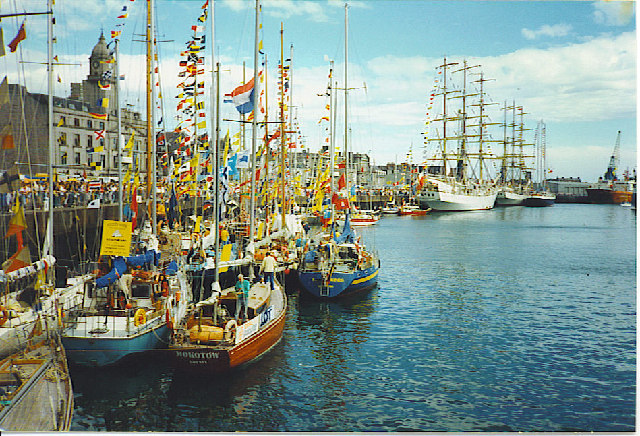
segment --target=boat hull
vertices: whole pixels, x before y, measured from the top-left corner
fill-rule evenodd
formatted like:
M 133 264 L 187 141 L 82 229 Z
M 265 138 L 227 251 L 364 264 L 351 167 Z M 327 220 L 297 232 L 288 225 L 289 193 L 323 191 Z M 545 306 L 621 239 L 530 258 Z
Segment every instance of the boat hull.
M 69 362 L 75 365 L 94 367 L 99 367 L 117 364 L 126 358 L 135 354 L 155 349 L 166 347 L 169 341 L 170 331 L 167 325 L 163 324 L 132 337 L 76 336 L 63 336 L 62 340 Z
M 286 297 L 281 290 L 282 303 L 277 305 L 279 311 L 275 313 L 276 309 L 272 306 L 244 325 L 238 326 L 236 334 L 240 336 L 239 342 L 234 345 L 207 345 L 187 344 L 183 345 L 175 344 L 170 346 L 173 362 L 177 370 L 185 372 L 199 372 L 211 374 L 222 373 L 247 365 L 261 358 L 275 346 L 281 340 L 284 328 L 286 315 Z
M 587 188 L 587 198 L 590 203 L 599 204 L 618 204 L 632 201 L 633 193 L 630 191 L 618 191 L 610 189 L 592 188 Z
M 524 205 L 524 202 L 527 197 L 527 195 L 515 193 L 515 192 L 504 191 L 500 191 L 496 196 L 495 205 L 498 206 L 513 206 Z
M 368 268 L 348 273 L 334 272 L 331 276 L 328 284 L 320 271 L 299 271 L 299 279 L 303 289 L 312 295 L 319 298 L 334 298 L 351 294 L 367 290 L 376 286 L 378 278 L 379 267 L 375 265 Z
M 435 191 L 428 191 L 419 197 L 420 206 L 424 209 L 429 208 L 435 211 L 459 211 L 486 210 L 494 208 L 496 198 L 496 193 L 492 193 L 483 195 L 469 195 Z
M 230 348 L 224 348 L 213 346 L 198 346 L 172 347 L 173 360 L 176 368 L 182 371 L 192 371 L 210 373 L 222 373 L 247 365 L 260 358 L 274 347 L 280 341 L 284 327 L 285 316 L 284 311 L 272 325 L 244 341 Z
M 554 205 L 555 201 L 555 197 L 551 196 L 529 196 L 524 201 L 524 205 L 528 207 L 548 207 Z

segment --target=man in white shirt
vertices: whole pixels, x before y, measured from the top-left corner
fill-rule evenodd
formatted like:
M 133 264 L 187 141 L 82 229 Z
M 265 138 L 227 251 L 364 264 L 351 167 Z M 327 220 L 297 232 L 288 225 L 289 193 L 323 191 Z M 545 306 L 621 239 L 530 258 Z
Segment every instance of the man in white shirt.
M 261 265 L 260 272 L 265 274 L 262 281 L 263 283 L 265 278 L 270 284 L 271 291 L 274 289 L 274 276 L 275 268 L 277 263 L 275 258 L 272 256 L 270 252 L 267 252 L 263 261 Z

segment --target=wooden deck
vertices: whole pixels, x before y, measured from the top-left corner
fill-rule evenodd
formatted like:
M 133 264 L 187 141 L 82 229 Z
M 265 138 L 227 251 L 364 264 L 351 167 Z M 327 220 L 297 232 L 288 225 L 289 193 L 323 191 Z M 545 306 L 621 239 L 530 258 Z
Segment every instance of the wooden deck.
M 56 339 L 42 342 L 29 349 L 0 361 L 0 428 L 10 431 L 32 432 L 37 431 L 69 431 L 73 409 L 73 394 L 65 357 L 60 344 Z

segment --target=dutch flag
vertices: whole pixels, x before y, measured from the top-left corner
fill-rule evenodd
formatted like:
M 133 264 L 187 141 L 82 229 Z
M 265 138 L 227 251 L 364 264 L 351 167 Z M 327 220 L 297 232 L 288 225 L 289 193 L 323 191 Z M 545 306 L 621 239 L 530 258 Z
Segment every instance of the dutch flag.
M 231 101 L 236 107 L 239 113 L 244 114 L 251 112 L 254 108 L 254 82 L 253 77 L 249 82 L 234 89 L 230 94 L 226 95 L 231 97 Z M 226 98 L 224 102 L 228 101 Z

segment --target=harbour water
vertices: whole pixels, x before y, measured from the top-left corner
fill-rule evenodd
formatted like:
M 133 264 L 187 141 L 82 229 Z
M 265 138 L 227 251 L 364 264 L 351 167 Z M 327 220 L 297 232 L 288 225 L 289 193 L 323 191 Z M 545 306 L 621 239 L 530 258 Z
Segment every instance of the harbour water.
M 160 353 L 144 356 L 125 367 L 102 370 L 72 369 L 76 407 L 72 431 L 106 431 L 325 432 L 409 431 L 466 432 L 635 431 L 636 349 L 636 213 L 628 208 L 611 205 L 560 204 L 547 208 L 517 207 L 478 212 L 433 214 L 422 217 L 384 217 L 375 227 L 359 230 L 368 247 L 376 246 L 382 262 L 378 288 L 345 301 L 319 302 L 289 289 L 289 309 L 282 341 L 262 360 L 229 376 L 209 378 L 176 375 Z

